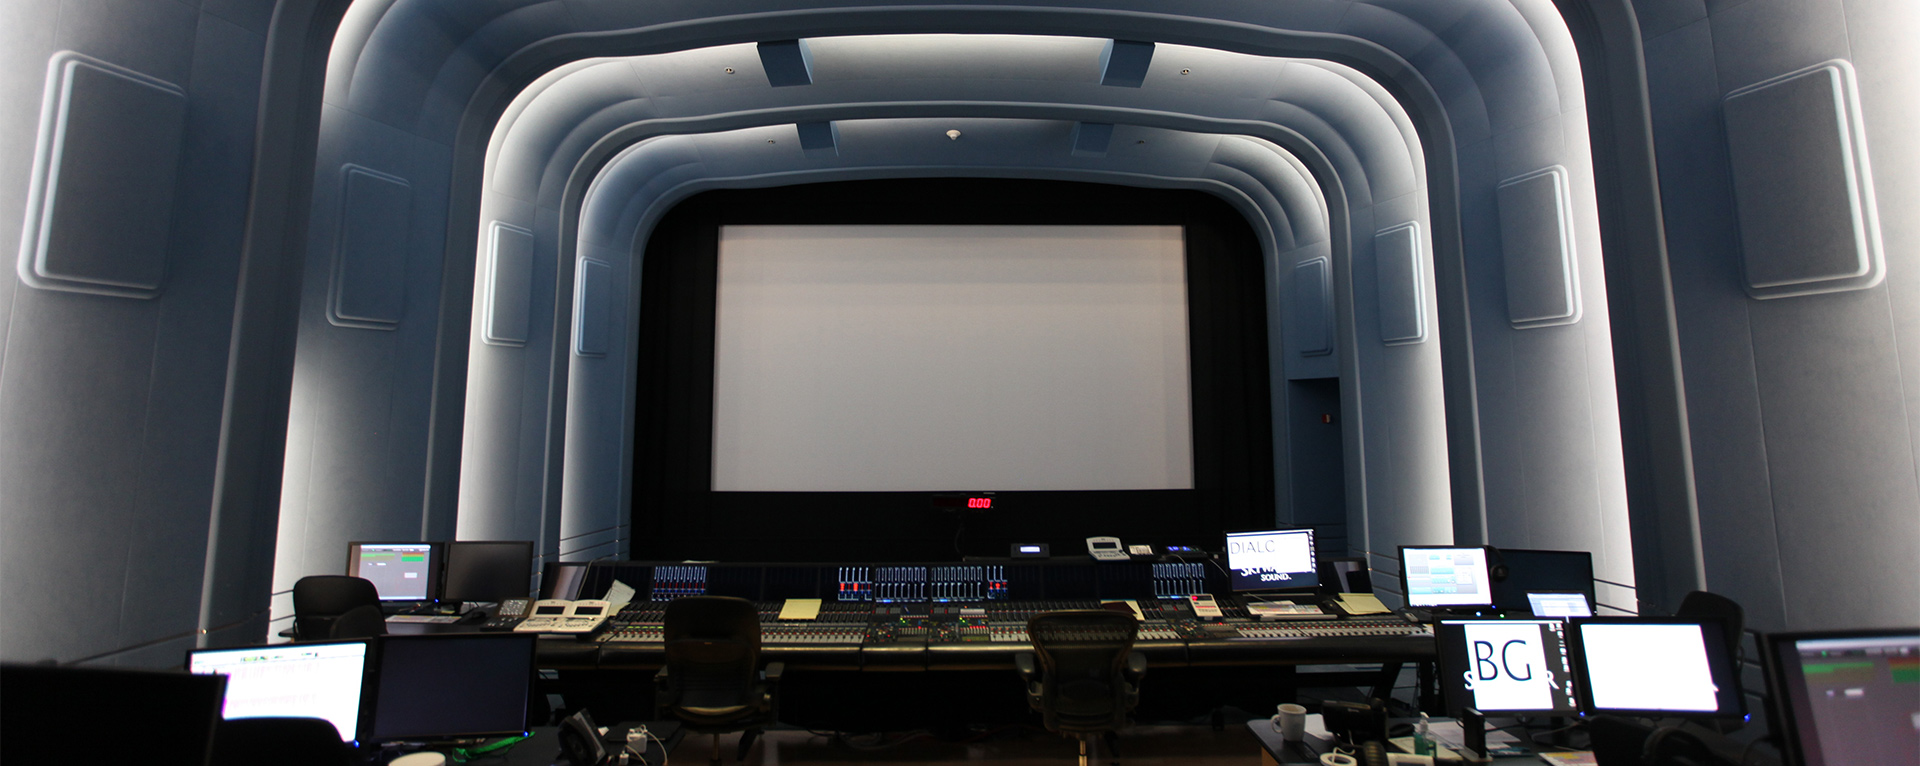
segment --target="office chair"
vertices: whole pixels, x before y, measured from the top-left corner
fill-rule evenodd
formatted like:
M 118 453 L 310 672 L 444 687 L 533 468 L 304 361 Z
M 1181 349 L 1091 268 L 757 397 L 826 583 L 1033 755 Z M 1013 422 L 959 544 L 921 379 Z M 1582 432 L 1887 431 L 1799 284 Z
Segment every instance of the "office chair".
M 1139 682 L 1146 672 L 1145 656 L 1132 650 L 1139 624 L 1131 614 L 1100 610 L 1045 612 L 1031 617 L 1027 629 L 1035 651 L 1015 654 L 1015 668 L 1026 682 L 1029 707 L 1042 713 L 1044 728 L 1079 740 L 1079 765 L 1086 766 L 1089 759 L 1089 740 L 1098 735 L 1107 742 L 1110 754 L 1117 758 L 1116 731 L 1128 725 L 1127 714 L 1138 704 Z
M 1692 591 L 1685 596 L 1675 611 L 1674 616 L 1689 619 L 1712 619 L 1721 622 L 1728 655 L 1737 665 L 1741 662 L 1744 624 L 1744 610 L 1738 603 L 1724 596 L 1705 591 Z M 1715 720 L 1706 725 L 1714 731 L 1723 734 L 1739 730 L 1745 725 L 1739 720 Z
M 350 766 L 354 756 L 333 725 L 324 719 L 296 717 L 262 717 L 221 721 L 215 728 L 210 766 L 251 766 L 269 762 L 278 766 Z
M 296 640 L 318 640 L 367 637 L 385 634 L 385 625 L 377 590 L 371 582 L 362 578 L 339 575 L 319 575 L 300 578 L 293 590 L 295 617 L 292 637 Z
M 1744 610 L 1738 603 L 1724 596 L 1705 591 L 1692 591 L 1685 596 L 1675 612 L 1675 617 L 1694 619 L 1716 619 L 1722 623 L 1729 656 L 1738 662 L 1742 655 L 1741 646 L 1743 638 Z
M 688 731 L 713 735 L 712 765 L 721 763 L 720 734 L 743 731 L 735 760 L 743 760 L 755 738 L 778 717 L 777 686 L 784 668 L 783 663 L 769 663 L 763 673 L 759 668 L 761 633 L 757 609 L 751 601 L 732 597 L 696 596 L 672 600 L 663 617 L 665 664 L 655 677 L 657 716 L 680 720 Z

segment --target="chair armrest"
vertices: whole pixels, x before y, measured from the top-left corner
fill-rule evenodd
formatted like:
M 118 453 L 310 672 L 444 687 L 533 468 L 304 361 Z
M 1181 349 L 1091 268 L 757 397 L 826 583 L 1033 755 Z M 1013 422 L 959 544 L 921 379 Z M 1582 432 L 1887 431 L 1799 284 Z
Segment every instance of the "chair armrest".
M 1147 671 L 1147 661 L 1145 655 L 1137 651 L 1132 651 L 1128 655 L 1123 673 L 1129 681 L 1137 681 L 1144 676 Z
M 1037 663 L 1037 658 L 1033 652 L 1017 652 L 1013 657 L 1016 670 L 1024 681 L 1030 710 L 1043 710 L 1044 687 L 1041 681 L 1042 672 Z
M 778 684 L 784 671 L 784 662 L 769 662 L 762 672 L 762 678 L 771 684 Z
M 1019 652 L 1012 655 L 1016 671 L 1023 679 L 1030 683 L 1039 682 L 1040 672 L 1035 654 L 1031 652 Z
M 290 627 L 277 632 L 277 635 L 281 637 L 290 638 L 294 638 L 294 629 Z

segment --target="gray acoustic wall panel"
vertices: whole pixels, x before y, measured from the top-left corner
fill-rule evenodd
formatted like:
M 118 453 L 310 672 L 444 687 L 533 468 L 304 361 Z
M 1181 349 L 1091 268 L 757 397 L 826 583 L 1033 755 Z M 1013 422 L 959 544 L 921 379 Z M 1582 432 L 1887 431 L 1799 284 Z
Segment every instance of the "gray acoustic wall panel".
M 576 355 L 584 357 L 603 357 L 607 355 L 610 339 L 610 323 L 612 292 L 610 263 L 593 258 L 581 257 L 576 272 L 574 334 Z
M 1377 270 L 1377 291 L 1381 339 L 1387 345 L 1421 344 L 1427 337 L 1425 299 L 1419 266 L 1421 255 L 1418 223 L 1410 222 L 1376 232 L 1374 247 Z
M 405 179 L 352 164 L 343 167 L 340 217 L 328 318 L 335 326 L 390 330 L 399 324 L 405 309 L 405 255 L 409 235 L 412 189 Z
M 1753 297 L 1761 299 L 1866 288 L 1880 283 L 1884 273 L 1881 241 L 1853 70 L 1845 61 L 1831 61 L 1738 89 L 1724 98 L 1724 117 L 1738 217 L 1746 291 Z
M 521 346 L 527 342 L 530 309 L 533 244 L 532 232 L 524 228 L 496 221 L 491 227 L 487 267 L 485 316 L 483 322 L 485 342 L 492 345 Z
M 1497 194 L 1509 318 L 1513 327 L 1520 329 L 1577 323 L 1581 315 L 1581 299 L 1575 259 L 1571 206 L 1568 194 L 1567 170 L 1557 165 L 1506 180 L 1498 186 Z
M 1302 356 L 1320 356 L 1330 354 L 1333 349 L 1331 326 L 1331 282 L 1330 261 L 1325 258 L 1314 258 L 1297 263 L 1294 268 L 1288 334 L 1294 352 Z
M 150 299 L 159 293 L 164 279 L 187 105 L 185 93 L 177 85 L 70 51 L 62 51 L 50 59 L 20 252 L 19 275 L 23 283 L 37 288 Z

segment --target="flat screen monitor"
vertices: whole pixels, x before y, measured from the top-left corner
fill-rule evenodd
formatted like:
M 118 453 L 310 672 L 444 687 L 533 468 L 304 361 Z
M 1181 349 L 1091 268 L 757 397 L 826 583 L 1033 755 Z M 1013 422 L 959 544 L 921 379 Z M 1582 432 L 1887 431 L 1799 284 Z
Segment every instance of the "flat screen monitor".
M 1407 607 L 1484 607 L 1493 605 L 1487 559 L 1487 549 L 1480 546 L 1401 546 L 1400 560 Z
M 227 677 L 227 690 L 221 713 L 224 720 L 263 717 L 302 717 L 319 718 L 331 722 L 343 741 L 358 741 L 364 686 L 369 657 L 369 642 L 357 641 L 283 644 L 240 648 L 196 650 L 188 653 L 187 670 L 196 674 L 219 674 Z
M 85 753 L 102 754 L 102 763 L 120 760 L 101 751 L 112 743 L 147 743 L 152 745 L 128 760 L 157 765 L 199 766 L 207 763 L 227 681 L 223 677 L 179 672 L 0 663 L 0 719 L 8 735 L 0 745 L 0 761 L 9 764 L 51 764 L 95 761 Z
M 1585 593 L 1574 592 L 1527 592 L 1528 609 L 1534 616 L 1554 618 L 1584 618 L 1593 616 L 1592 608 Z
M 1766 636 L 1766 662 L 1784 754 L 1791 766 L 1840 766 L 1844 764 L 1920 764 L 1920 628 L 1897 629 L 1775 634 Z
M 1315 589 L 1319 582 L 1312 530 L 1307 529 L 1234 532 L 1226 533 L 1227 567 L 1230 573 L 1231 589 L 1237 592 L 1267 590 Z
M 575 600 L 579 598 L 590 566 L 588 562 L 548 562 L 543 567 L 538 598 L 543 600 L 552 599 Z
M 1371 572 L 1368 559 L 1361 557 L 1339 557 L 1322 559 L 1318 563 L 1321 583 L 1326 590 L 1336 593 L 1372 593 Z
M 441 593 L 442 600 L 453 602 L 498 602 L 508 598 L 527 598 L 530 594 L 530 578 L 532 574 L 533 546 L 532 541 L 458 541 L 445 544 L 446 563 Z
M 1556 620 L 1442 620 L 1435 627 L 1438 672 L 1448 715 L 1458 716 L 1468 706 L 1484 713 L 1515 715 L 1571 715 L 1577 712 L 1572 666 L 1563 637 L 1563 622 Z
M 1506 578 L 1492 582 L 1493 605 L 1501 610 L 1514 611 L 1528 609 L 1528 592 L 1582 592 L 1590 604 L 1596 600 L 1592 554 L 1584 551 L 1565 551 L 1498 548 L 1493 551 L 1493 561 L 1506 567 Z
M 535 668 L 535 634 L 445 634 L 437 635 L 386 636 L 381 639 L 370 736 L 373 741 L 436 740 L 520 734 L 526 731 L 528 705 Z
M 1736 660 L 1730 653 L 1720 621 L 1673 618 L 1624 617 L 1575 619 L 1567 624 L 1582 711 L 1587 713 L 1633 715 L 1653 717 L 1742 717 L 1745 713 Z
M 424 542 L 351 542 L 346 574 L 369 580 L 374 584 L 382 601 L 418 601 L 433 600 L 439 593 L 439 563 L 440 545 Z

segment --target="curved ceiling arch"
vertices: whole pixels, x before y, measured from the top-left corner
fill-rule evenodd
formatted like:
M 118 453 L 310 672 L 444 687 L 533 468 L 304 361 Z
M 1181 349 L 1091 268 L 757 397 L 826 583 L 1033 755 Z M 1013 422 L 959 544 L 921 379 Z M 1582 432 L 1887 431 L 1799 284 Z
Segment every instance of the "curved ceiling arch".
M 423 0 L 363 0 L 355 5 L 336 42 L 329 101 L 385 123 L 452 144 L 469 107 L 513 93 L 555 66 L 593 55 L 639 55 L 766 40 L 868 34 L 957 33 L 1070 35 L 1169 42 L 1252 54 L 1322 58 L 1354 65 L 1397 91 L 1419 111 L 1439 107 L 1464 145 L 1535 121 L 1563 103 L 1577 103 L 1582 93 L 1569 35 L 1548 0 L 1325 0 L 1284 5 L 1231 1 L 1184 4 L 1178 14 L 1145 0 L 1109 1 L 1097 8 L 1056 2 L 968 6 L 906 2 L 830 8 L 782 8 L 769 1 L 732 5 L 725 16 L 700 16 L 688 6 L 543 0 L 479 4 Z M 408 77 L 368 77 L 361 70 L 409 72 Z
M 1000 79 L 1001 93 L 983 94 L 971 68 L 959 68 L 940 79 L 916 78 L 906 82 L 878 79 L 854 92 L 810 86 L 784 89 L 785 103 L 763 104 L 766 88 L 738 92 L 732 99 L 709 99 L 691 110 L 683 104 L 664 106 L 644 88 L 650 66 L 682 66 L 629 58 L 580 63 L 534 84 L 505 112 L 494 133 L 487 159 L 487 188 L 548 208 L 557 208 L 567 180 L 581 157 L 594 153 L 594 143 L 622 136 L 715 129 L 716 125 L 742 126 L 773 120 L 769 115 L 787 115 L 790 122 L 901 116 L 937 116 L 944 110 L 960 116 L 985 109 L 1022 110 L 1061 119 L 1102 119 L 1123 123 L 1155 124 L 1153 115 L 1168 113 L 1203 116 L 1244 125 L 1283 124 L 1313 140 L 1333 159 L 1357 205 L 1415 191 L 1424 187 L 1424 169 L 1412 123 L 1385 91 L 1347 67 L 1312 61 L 1258 59 L 1231 53 L 1240 72 L 1231 92 L 1216 86 L 1211 95 L 1230 94 L 1234 107 L 1225 109 L 1157 90 L 1105 87 L 1090 81 L 1051 86 L 1047 93 L 1014 93 L 1015 98 L 985 99 L 1027 84 Z M 702 63 L 715 72 L 739 54 L 699 51 Z M 1105 118 L 1074 117 L 1090 104 L 1107 109 Z M 815 52 L 815 62 L 834 62 L 832 49 Z M 1090 66 L 1098 50 L 1083 51 Z
M 707 189 L 775 186 L 838 180 L 938 176 L 959 176 L 1063 180 L 1208 191 L 1229 202 L 1247 217 L 1269 259 L 1281 252 L 1330 241 L 1329 213 L 1306 166 L 1276 145 L 1253 137 L 1199 134 L 1165 129 L 1138 132 L 1157 142 L 1186 141 L 1204 149 L 1208 159 L 1177 174 L 1157 173 L 1151 163 L 1114 162 L 1095 167 L 1064 155 L 1010 150 L 1015 141 L 974 142 L 942 163 L 914 162 L 910 152 L 875 155 L 824 168 L 790 156 L 772 161 L 746 156 L 770 137 L 788 135 L 781 124 L 690 135 L 664 135 L 637 142 L 610 161 L 590 186 L 581 206 L 579 243 L 639 255 L 654 222 L 681 198 Z M 913 123 L 929 134 L 948 124 L 961 128 L 965 139 L 998 127 L 1003 134 L 1063 135 L 1071 124 L 1048 120 L 992 118 L 859 120 L 849 130 L 868 128 L 862 123 Z
M 443 295 L 459 295 L 470 289 L 484 163 L 494 126 L 526 83 L 587 56 L 663 52 L 774 39 L 927 32 L 1083 35 L 1178 44 L 1242 53 L 1312 57 L 1351 65 L 1403 105 L 1425 151 L 1440 320 L 1448 382 L 1446 436 L 1457 459 L 1454 504 L 1461 529 L 1485 528 L 1486 501 L 1479 488 L 1481 419 L 1476 402 L 1473 336 L 1486 330 L 1469 320 L 1467 305 L 1491 295 L 1482 284 L 1469 293 L 1468 233 L 1476 253 L 1498 253 L 1498 235 L 1485 201 L 1507 171 L 1557 163 L 1571 168 L 1577 195 L 1576 225 L 1592 240 L 1591 167 L 1579 107 L 1583 91 L 1567 30 L 1548 0 L 1309 0 L 1278 7 L 1254 0 L 1222 0 L 1185 4 L 1176 13 L 1143 0 L 1102 1 L 1096 9 L 1048 0 L 1020 5 L 895 2 L 822 9 L 774 8 L 763 2 L 729 7 L 726 16 L 702 17 L 699 7 L 576 0 L 464 3 L 443 0 L 370 0 L 366 19 L 342 26 L 326 94 L 327 104 L 450 148 L 445 239 L 440 244 Z M 457 340 L 473 316 L 461 300 L 442 300 L 439 325 L 447 330 L 436 361 L 431 445 L 458 445 L 462 426 L 456 411 L 464 385 L 466 356 Z M 444 490 L 458 463 L 439 458 L 430 469 L 429 484 Z M 449 492 L 434 491 L 433 508 L 447 508 Z

